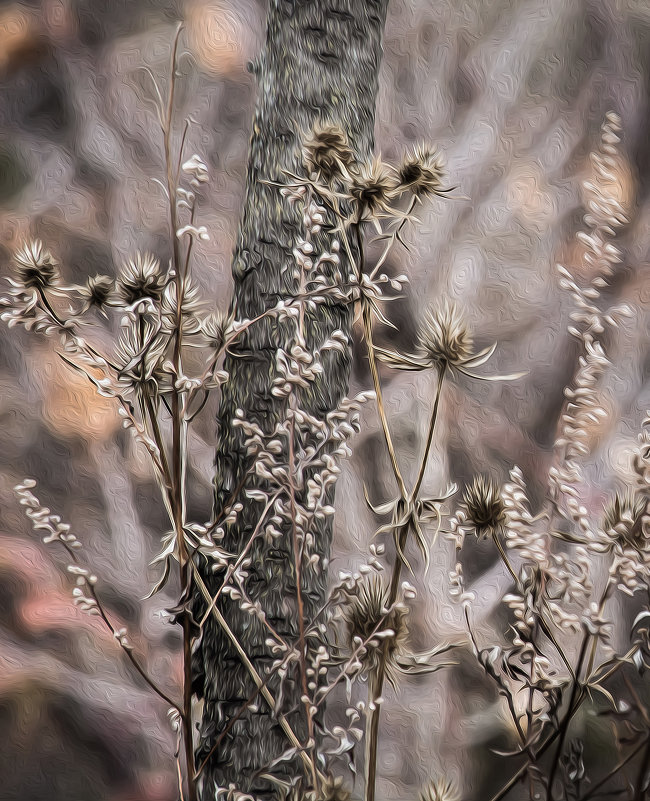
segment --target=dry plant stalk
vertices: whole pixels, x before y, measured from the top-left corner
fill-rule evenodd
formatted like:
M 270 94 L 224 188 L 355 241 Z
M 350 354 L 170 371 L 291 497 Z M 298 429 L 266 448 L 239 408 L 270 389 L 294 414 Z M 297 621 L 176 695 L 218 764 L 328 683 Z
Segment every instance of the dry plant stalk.
M 245 709 L 263 703 L 272 709 L 286 739 L 286 750 L 275 762 L 298 756 L 304 772 L 288 784 L 274 780 L 285 797 L 344 801 L 350 797 L 341 777 L 333 777 L 337 757 L 345 756 L 353 764 L 355 745 L 364 740 L 365 800 L 375 801 L 383 689 L 386 678 L 397 691 L 399 675 L 435 671 L 446 664 L 438 658 L 453 646 L 443 642 L 424 654 L 410 653 L 407 609 L 415 594 L 402 573 L 414 569 L 406 553 L 415 541 L 426 569 L 439 530 L 455 542 L 459 555 L 450 583 L 464 606 L 469 646 L 505 701 L 518 741 L 513 756 L 520 764 L 492 801 L 501 799 L 528 777 L 531 799 L 544 792 L 548 801 L 592 798 L 643 751 L 634 797 L 643 798 L 650 738 L 638 725 L 627 753 L 607 774 L 585 785 L 582 741 L 568 739 L 572 721 L 584 703 L 598 692 L 623 721 L 648 723 L 650 716 L 635 690 L 624 711 L 606 685 L 615 674 L 648 668 L 650 616 L 646 603 L 634 622 L 630 646 L 622 655 L 606 649 L 611 623 L 605 615 L 615 594 L 649 593 L 648 509 L 650 472 L 650 428 L 641 435 L 635 462 L 638 484 L 615 495 L 598 527 L 580 502 L 588 425 L 603 416 L 595 389 L 609 366 L 600 335 L 630 312 L 623 306 L 601 311 L 596 302 L 619 253 L 609 240 L 625 221 L 622 209 L 605 189 L 618 142 L 619 120 L 609 114 L 594 161 L 597 180 L 589 184 L 588 232 L 579 235 L 596 270 L 590 287 L 581 288 L 566 267 L 559 267 L 562 283 L 577 303 L 571 330 L 583 349 L 561 422 L 546 507 L 532 514 L 522 471 L 513 466 L 505 486 L 479 475 L 464 491 L 455 514 L 443 525 L 442 505 L 458 491 L 453 484 L 431 497 L 422 493 L 446 379 L 457 373 L 480 381 L 516 380 L 522 373 L 490 377 L 479 373 L 497 345 L 478 351 L 460 308 L 446 299 L 424 313 L 414 353 L 403 354 L 375 345 L 375 325 L 391 324 L 385 310 L 388 288 L 400 291 L 408 279 L 379 272 L 420 202 L 447 194 L 442 158 L 432 147 L 418 146 L 396 168 L 377 158 L 359 164 L 342 129 L 323 120 L 303 137 L 302 158 L 307 177 L 286 173 L 277 195 L 301 211 L 305 231 L 284 268 L 299 289 L 254 320 L 205 315 L 191 275 L 193 247 L 210 235 L 197 221 L 196 189 L 209 180 L 207 167 L 197 154 L 185 160 L 186 125 L 179 152 L 172 152 L 172 123 L 179 30 L 173 44 L 167 101 L 157 87 L 173 257 L 169 270 L 150 254 L 136 254 L 116 277 L 94 276 L 83 287 L 65 285 L 57 260 L 38 239 L 27 243 L 15 253 L 15 273 L 3 302 L 2 320 L 59 339 L 61 358 L 117 404 L 125 425 L 149 454 L 171 529 L 161 539 L 162 576 L 152 593 L 163 587 L 172 569 L 177 570 L 182 593 L 173 616 L 183 631 L 183 679 L 178 701 L 162 689 L 135 652 L 125 629 L 115 629 L 101 600 L 98 577 L 78 558 L 80 543 L 61 520 L 40 504 L 28 479 L 16 488 L 21 504 L 46 543 L 59 542 L 69 555 L 75 603 L 84 611 L 101 618 L 136 671 L 168 706 L 179 738 L 180 796 L 197 799 L 205 766 Z M 239 414 L 235 423 L 244 432 L 251 473 L 272 480 L 272 493 L 247 489 L 246 501 L 259 507 L 258 522 L 240 553 L 229 553 L 221 546 L 225 530 L 236 521 L 243 504 L 232 502 L 217 519 L 197 524 L 187 519 L 188 427 L 228 377 L 219 367 L 226 349 L 263 317 L 290 330 L 290 347 L 277 349 L 273 393 L 286 402 L 286 418 L 269 430 Z M 305 619 L 302 574 L 325 570 L 310 533 L 315 521 L 334 514 L 331 494 L 352 436 L 360 429 L 359 409 L 374 396 L 396 488 L 396 496 L 370 508 L 388 520 L 376 533 L 393 535 L 392 561 L 382 545 L 370 544 L 367 564 L 354 574 L 343 573 L 314 619 Z M 221 626 L 251 678 L 255 690 L 215 740 L 212 750 L 195 763 L 192 652 L 210 616 Z M 348 338 L 339 330 L 320 341 L 309 323 L 314 308 L 332 302 L 354 305 L 360 314 L 374 390 L 343 402 L 322 421 L 306 410 L 304 400 L 323 374 L 327 352 L 349 348 Z M 394 370 L 433 372 L 436 387 L 415 480 L 409 487 L 400 466 L 378 367 L 380 361 Z M 513 619 L 509 643 L 484 647 L 472 625 L 472 594 L 465 589 L 460 554 L 469 533 L 491 541 L 507 572 L 511 590 L 502 597 Z M 297 618 L 295 642 L 276 631 L 264 608 L 245 589 L 256 538 L 278 541 L 282 530 L 291 532 L 291 563 Z M 276 657 L 264 674 L 258 670 L 220 609 L 223 596 L 264 629 Z M 120 335 L 110 356 L 80 334 L 80 322 L 98 324 L 110 313 L 122 315 Z M 328 728 L 322 713 L 325 701 L 342 684 L 349 698 L 348 725 Z M 282 695 L 283 682 L 292 672 L 300 678 L 303 724 L 295 731 Z M 421 801 L 450 801 L 461 797 L 447 777 L 432 777 Z M 185 373 L 186 348 L 203 347 L 205 370 L 195 377 Z M 367 231 L 376 231 L 385 247 L 374 265 L 365 263 Z M 607 566 L 606 584 L 596 590 L 589 579 L 594 558 Z M 208 588 L 197 565 L 203 559 L 218 578 L 218 590 Z M 196 619 L 189 604 L 193 590 L 203 597 L 202 615 Z M 230 798 L 250 798 L 236 786 L 219 789 Z M 344 276 L 339 268 L 343 251 L 352 269 Z M 569 643 L 581 633 L 577 657 Z M 353 704 L 353 688 L 367 696 Z M 330 247 L 316 252 L 325 233 Z M 278 678 L 279 694 L 268 688 Z

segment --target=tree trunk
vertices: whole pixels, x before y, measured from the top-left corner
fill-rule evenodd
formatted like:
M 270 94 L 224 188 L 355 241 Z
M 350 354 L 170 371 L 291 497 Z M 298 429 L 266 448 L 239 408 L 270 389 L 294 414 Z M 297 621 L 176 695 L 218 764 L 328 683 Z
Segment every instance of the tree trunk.
M 301 209 L 288 203 L 274 183 L 289 183 L 286 173 L 305 174 L 299 155 L 303 138 L 320 121 L 340 125 L 361 160 L 371 155 L 382 33 L 388 0 L 269 0 L 266 46 L 252 68 L 258 77 L 260 89 L 250 147 L 245 204 L 233 264 L 234 288 L 233 306 L 237 319 L 252 319 L 298 291 L 291 269 L 296 240 L 305 234 Z M 256 690 L 249 670 L 214 617 L 208 618 L 196 650 L 196 693 L 204 700 L 197 765 L 208 759 L 202 772 L 202 799 L 213 799 L 217 788 L 231 786 L 262 798 L 279 797 L 278 786 L 260 774 L 267 772 L 285 781 L 306 775 L 303 761 L 295 755 L 269 769 L 269 765 L 291 746 L 285 732 L 261 695 L 246 708 L 246 701 Z M 272 394 L 278 348 L 288 348 L 292 327 L 270 315 L 250 327 L 231 350 L 224 364 L 230 378 L 223 388 L 216 459 L 216 517 L 238 500 L 244 505 L 233 524 L 226 526 L 222 546 L 230 553 L 241 553 L 254 531 L 264 505 L 246 498 L 245 489 L 254 487 L 271 494 L 271 487 L 250 471 L 251 459 L 246 452 L 244 431 L 233 423 L 236 411 L 269 433 L 286 417 L 287 401 Z M 269 623 L 293 646 L 300 636 L 294 551 L 291 531 L 282 531 L 280 538 L 270 542 L 262 530 L 252 543 L 244 588 L 252 601 L 259 601 Z M 337 406 L 347 391 L 350 362 L 350 350 L 323 353 L 324 374 L 300 398 L 300 405 L 320 419 Z M 269 632 L 258 617 L 242 610 L 240 603 L 221 595 L 217 606 L 261 677 L 275 659 L 268 644 Z M 281 709 L 303 745 L 308 737 L 299 666 L 294 664 L 280 687 L 276 676 L 267 685 L 275 699 L 282 696 Z M 350 335 L 352 309 L 345 303 L 328 302 L 306 316 L 306 347 L 322 341 L 337 328 Z M 302 570 L 301 590 L 304 619 L 309 624 L 326 597 L 326 570 Z M 331 537 L 331 521 L 328 516 L 309 531 L 326 569 Z M 224 577 L 204 568 L 207 585 L 215 592 Z M 331 232 L 316 236 L 317 251 L 331 245 Z M 341 274 L 350 273 L 341 248 Z M 304 502 L 306 492 L 298 489 L 297 504 Z

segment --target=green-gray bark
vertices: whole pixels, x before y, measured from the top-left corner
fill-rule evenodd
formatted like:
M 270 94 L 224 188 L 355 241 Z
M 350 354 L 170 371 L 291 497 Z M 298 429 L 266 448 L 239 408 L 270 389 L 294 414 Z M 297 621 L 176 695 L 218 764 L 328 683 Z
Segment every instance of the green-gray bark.
M 283 267 L 291 266 L 296 239 L 304 233 L 299 209 L 290 205 L 271 182 L 288 183 L 286 172 L 305 174 L 299 154 L 302 140 L 318 120 L 340 125 L 361 160 L 371 155 L 382 33 L 388 0 L 270 0 L 265 48 L 253 67 L 260 85 L 250 148 L 245 204 L 233 263 L 234 291 L 233 305 L 237 319 L 253 318 L 296 292 L 297 284 Z M 232 423 L 237 409 L 268 432 L 285 416 L 286 400 L 271 395 L 278 348 L 286 343 L 291 327 L 270 316 L 252 326 L 232 349 L 224 364 L 230 378 L 223 389 L 216 460 L 216 517 L 237 497 L 244 506 L 235 523 L 227 528 L 222 545 L 228 552 L 239 553 L 255 529 L 262 506 L 245 498 L 245 487 L 265 488 L 263 480 L 247 474 L 251 460 L 246 454 L 243 431 Z M 202 775 L 204 800 L 214 798 L 216 786 L 227 787 L 231 784 L 258 797 L 276 797 L 277 786 L 257 774 L 289 747 L 289 741 L 264 701 L 258 696 L 254 710 L 246 709 L 211 755 Z M 196 764 L 200 764 L 255 688 L 248 671 L 213 617 L 207 621 L 196 651 L 196 693 L 205 701 Z M 297 642 L 296 584 L 291 532 L 271 544 L 261 535 L 253 543 L 246 590 L 253 601 L 259 601 L 273 627 L 291 643 Z M 350 364 L 350 352 L 329 351 L 323 357 L 324 374 L 300 400 L 301 406 L 322 419 L 346 395 Z M 272 662 L 264 625 L 223 596 L 218 606 L 261 676 Z M 349 335 L 353 310 L 345 303 L 329 302 L 307 316 L 307 345 L 320 342 L 337 328 Z M 305 713 L 302 704 L 298 667 L 284 680 L 282 708 L 303 743 L 306 739 Z M 326 596 L 326 571 L 304 570 L 302 582 L 305 621 L 310 621 Z M 331 518 L 311 529 L 317 551 L 327 560 L 330 551 Z M 285 779 L 304 774 L 302 762 L 295 757 L 273 768 L 273 774 Z M 219 586 L 223 574 L 204 573 L 213 589 Z M 331 244 L 331 233 L 319 235 L 321 247 Z M 273 696 L 280 694 L 276 678 L 268 683 Z M 349 273 L 342 256 L 341 273 Z

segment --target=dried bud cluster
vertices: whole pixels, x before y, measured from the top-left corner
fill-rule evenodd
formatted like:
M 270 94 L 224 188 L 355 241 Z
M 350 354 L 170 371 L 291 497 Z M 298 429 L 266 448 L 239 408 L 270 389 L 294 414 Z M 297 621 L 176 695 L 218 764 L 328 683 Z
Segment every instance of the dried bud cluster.
M 389 593 L 381 578 L 375 575 L 359 585 L 356 594 L 352 596 L 344 612 L 347 628 L 349 649 L 354 651 L 364 647 L 359 658 L 365 671 L 372 674 L 378 669 L 382 649 L 386 655 L 387 676 L 394 677 L 397 658 L 403 653 L 408 635 L 406 608 L 398 603 L 389 608 Z
M 465 509 L 467 522 L 473 527 L 477 537 L 486 537 L 501 530 L 506 520 L 506 509 L 498 485 L 488 478 L 479 475 L 465 490 L 462 502 Z

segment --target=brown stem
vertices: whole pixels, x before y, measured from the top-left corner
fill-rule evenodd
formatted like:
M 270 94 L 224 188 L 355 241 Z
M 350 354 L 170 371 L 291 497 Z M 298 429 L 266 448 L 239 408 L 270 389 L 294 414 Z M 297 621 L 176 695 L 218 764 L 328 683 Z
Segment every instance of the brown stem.
M 438 371 L 438 380 L 435 399 L 429 425 L 425 450 L 421 461 L 419 473 L 411 495 L 411 500 L 414 501 L 417 499 L 425 473 L 434 433 L 438 414 L 438 410 L 442 387 L 447 368 L 446 362 L 443 362 Z

